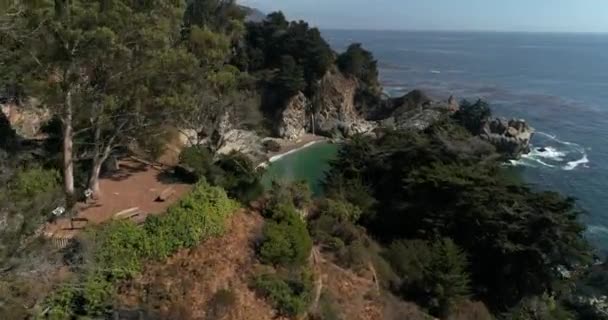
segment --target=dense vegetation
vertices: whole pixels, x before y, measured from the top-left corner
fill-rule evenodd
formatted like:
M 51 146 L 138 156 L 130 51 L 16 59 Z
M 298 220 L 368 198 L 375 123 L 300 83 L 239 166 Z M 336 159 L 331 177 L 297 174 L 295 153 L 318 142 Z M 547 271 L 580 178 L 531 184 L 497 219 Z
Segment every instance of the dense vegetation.
M 326 188 L 331 202 L 340 201 L 340 206 L 333 204 L 331 212 L 340 221 L 345 214 L 340 212 L 356 212 L 350 221 L 356 221 L 385 246 L 383 255 L 390 264 L 398 279 L 392 279 L 391 288 L 406 298 L 418 300 L 436 315 L 446 315 L 454 300 L 471 296 L 481 299 L 495 311 L 509 309 L 528 297 L 541 297 L 544 293 L 557 300 L 565 296 L 573 282 L 562 278 L 557 271 L 560 267 L 575 270 L 590 262 L 590 253 L 582 234 L 585 228 L 576 220 L 580 214 L 572 200 L 551 192 L 534 191 L 506 173 L 489 146 L 471 135 L 458 124 L 450 120 L 434 126 L 422 133 L 410 132 L 386 132 L 379 140 L 360 136 L 345 144 L 327 177 Z M 325 208 L 315 224 L 328 226 Z M 317 238 L 328 245 L 335 246 L 336 240 L 329 241 L 324 237 Z
M 312 241 L 305 222 L 302 216 L 302 212 L 311 202 L 311 193 L 305 184 L 288 184 L 275 182 L 270 190 L 264 213 L 266 220 L 263 232 L 263 237 L 258 248 L 258 256 L 261 262 L 269 265 L 269 271 L 258 274 L 252 281 L 252 286 L 259 292 L 266 297 L 281 314 L 292 317 L 304 314 L 307 310 L 312 298 L 312 275 L 307 268 L 307 263 L 312 247 Z
M 184 149 L 180 154 L 180 163 L 183 173 L 183 178 L 189 182 L 196 182 L 200 180 L 206 181 L 212 185 L 222 187 L 228 194 L 232 198 L 237 199 L 246 204 L 258 198 L 263 192 L 263 187 L 261 181 L 261 172 L 255 168 L 254 163 L 246 156 L 240 153 L 236 152 L 226 155 L 220 155 L 215 161 L 210 150 L 202 146 L 194 146 Z

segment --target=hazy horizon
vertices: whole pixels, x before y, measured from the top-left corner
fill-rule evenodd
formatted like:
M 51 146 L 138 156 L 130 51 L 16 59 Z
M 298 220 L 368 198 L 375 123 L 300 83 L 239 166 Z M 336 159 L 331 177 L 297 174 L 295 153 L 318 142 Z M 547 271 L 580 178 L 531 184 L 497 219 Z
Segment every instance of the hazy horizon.
M 268 0 L 241 0 L 240 3 L 254 7 L 266 13 L 279 10 L 283 11 L 290 20 L 305 20 L 322 29 L 349 30 L 389 31 L 496 32 L 555 33 L 574 33 L 603 34 L 608 33 L 608 21 L 605 17 L 608 10 L 608 2 L 601 0 L 513 0 L 506 2 L 496 2 L 484 0 L 463 0 L 458 2 L 450 0 L 417 1 L 411 0 L 376 0 L 373 4 L 362 0 L 284 0 L 280 1 Z

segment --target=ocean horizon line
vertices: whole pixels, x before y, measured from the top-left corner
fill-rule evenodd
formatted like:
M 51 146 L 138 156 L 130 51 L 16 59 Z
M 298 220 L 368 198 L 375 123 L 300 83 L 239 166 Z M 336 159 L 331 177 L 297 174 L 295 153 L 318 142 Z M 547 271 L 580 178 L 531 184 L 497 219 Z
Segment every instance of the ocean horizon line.
M 608 36 L 608 31 L 591 31 L 587 32 L 579 31 L 528 31 L 506 30 L 477 30 L 473 29 L 469 30 L 465 29 L 460 30 L 448 29 L 390 29 L 360 28 L 356 27 L 352 28 L 338 27 L 333 27 L 329 28 L 325 27 L 317 27 L 322 31 L 350 31 L 373 32 L 382 32 L 405 33 L 442 33 L 465 34 L 469 34 L 473 33 L 482 34 L 484 33 L 489 34 L 495 33 L 496 34 L 527 34 L 550 35 L 591 35 Z

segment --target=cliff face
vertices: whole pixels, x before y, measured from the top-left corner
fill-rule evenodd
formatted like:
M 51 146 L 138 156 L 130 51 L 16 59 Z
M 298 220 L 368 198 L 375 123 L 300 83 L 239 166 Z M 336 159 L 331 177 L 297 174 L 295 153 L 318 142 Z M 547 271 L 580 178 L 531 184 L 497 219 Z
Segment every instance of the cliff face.
M 307 132 L 333 137 L 347 137 L 359 133 L 371 132 L 376 127 L 375 123 L 365 120 L 363 116 L 358 113 L 356 103 L 356 96 L 359 86 L 356 79 L 344 75 L 338 71 L 333 70 L 326 73 L 324 77 L 319 81 L 318 90 L 310 100 L 301 92 L 288 100 L 284 109 L 279 115 L 276 130 L 281 139 L 297 140 Z
M 20 106 L 9 104 L 0 104 L 0 110 L 4 115 L 18 135 L 26 139 L 33 139 L 39 136 L 42 126 L 51 119 L 51 115 L 48 110 L 39 107 L 37 102 L 33 99 L 30 99 L 25 106 Z
M 360 133 L 364 133 L 372 131 L 377 125 L 366 120 L 357 112 L 356 101 L 356 95 L 359 88 L 359 85 L 356 79 L 344 75 L 338 71 L 331 70 L 320 80 L 319 89 L 314 98 L 316 112 L 314 114 L 314 129 L 315 133 L 332 136 L 340 135 L 345 136 L 349 136 Z
M 278 122 L 278 133 L 281 138 L 289 140 L 296 140 L 305 134 L 310 121 L 307 115 L 307 111 L 310 110 L 310 102 L 306 96 L 301 91 L 287 102 L 287 105 L 280 115 Z

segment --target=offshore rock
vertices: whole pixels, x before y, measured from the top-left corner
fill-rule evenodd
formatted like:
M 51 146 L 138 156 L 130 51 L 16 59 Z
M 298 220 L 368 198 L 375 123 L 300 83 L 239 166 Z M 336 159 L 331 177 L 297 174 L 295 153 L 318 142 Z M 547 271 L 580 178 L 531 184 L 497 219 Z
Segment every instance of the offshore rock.
M 519 119 L 514 119 L 508 120 L 501 118 L 497 118 L 488 121 L 483 125 L 480 137 L 495 146 L 498 152 L 505 155 L 507 158 L 516 159 L 530 152 L 530 142 L 534 134 L 535 130 L 527 124 L 525 120 Z

